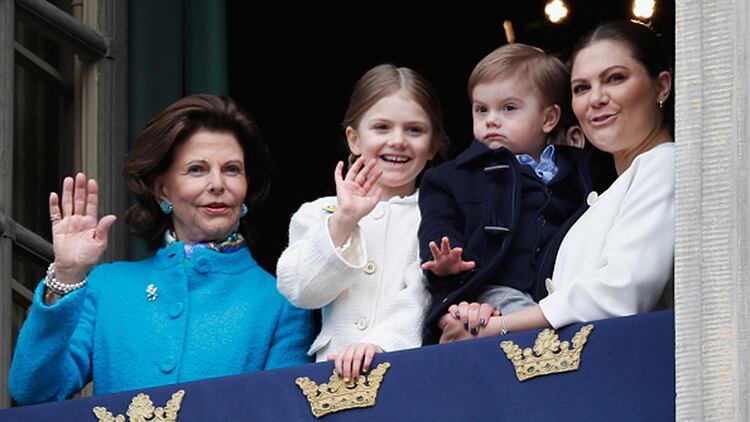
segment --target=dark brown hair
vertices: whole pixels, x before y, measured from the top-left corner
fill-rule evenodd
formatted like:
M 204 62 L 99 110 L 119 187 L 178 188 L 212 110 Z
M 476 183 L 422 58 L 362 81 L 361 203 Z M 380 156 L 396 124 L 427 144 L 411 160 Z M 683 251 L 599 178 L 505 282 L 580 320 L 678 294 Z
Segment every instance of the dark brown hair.
M 344 129 L 350 126 L 356 129 L 364 114 L 380 100 L 404 90 L 422 108 L 429 117 L 432 129 L 432 144 L 436 149 L 439 156 L 444 159 L 448 142 L 448 138 L 444 129 L 442 108 L 434 90 L 427 80 L 419 73 L 407 67 L 397 67 L 392 64 L 381 64 L 367 71 L 355 84 L 342 125 Z M 357 158 L 350 154 L 349 160 L 350 164 Z
M 574 46 L 570 60 L 571 68 L 579 52 L 585 48 L 597 42 L 604 41 L 611 41 L 620 43 L 627 47 L 632 57 L 641 64 L 652 78 L 656 79 L 661 72 L 666 71 L 672 73 L 671 59 L 657 32 L 653 30 L 651 26 L 641 22 L 632 20 L 630 21 L 613 21 L 600 24 L 593 30 L 583 36 Z M 662 108 L 663 120 L 667 127 L 671 127 L 674 111 L 674 83 L 672 88 Z
M 135 145 L 128 154 L 123 171 L 127 186 L 138 202 L 126 212 L 125 218 L 132 231 L 147 240 L 150 248 L 157 249 L 162 245 L 165 231 L 171 227 L 171 218 L 161 211 L 155 191 L 156 178 L 165 173 L 172 163 L 177 148 L 196 133 L 203 130 L 231 134 L 236 138 L 244 152 L 245 168 L 248 190 L 244 201 L 249 211 L 247 216 L 241 219 L 240 231 L 248 240 L 253 238 L 248 222 L 266 197 L 270 186 L 270 174 L 271 170 L 270 155 L 255 123 L 228 97 L 203 94 L 196 94 L 181 99 L 170 105 L 150 121 L 138 137 Z
M 473 101 L 473 92 L 476 86 L 483 83 L 487 83 L 499 78 L 522 77 L 530 82 L 533 92 L 541 101 L 544 107 L 555 105 L 560 107 L 561 114 L 559 122 L 549 135 L 547 143 L 564 144 L 568 127 L 576 123 L 571 107 L 570 77 L 566 66 L 561 60 L 545 52 L 539 48 L 519 43 L 504 45 L 496 49 L 483 58 L 475 67 L 469 78 L 468 85 L 468 97 Z

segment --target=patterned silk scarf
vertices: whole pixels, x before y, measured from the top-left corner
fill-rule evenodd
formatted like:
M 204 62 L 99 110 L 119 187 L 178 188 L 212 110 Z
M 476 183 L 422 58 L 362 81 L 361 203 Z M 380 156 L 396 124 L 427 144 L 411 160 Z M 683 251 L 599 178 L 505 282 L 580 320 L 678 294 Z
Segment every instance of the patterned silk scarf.
M 184 243 L 185 259 L 191 259 L 193 252 L 196 248 L 204 248 L 213 250 L 222 253 L 230 253 L 241 249 L 245 244 L 245 238 L 238 232 L 233 232 L 223 241 L 212 241 L 208 242 Z M 165 231 L 165 242 L 167 246 L 177 242 L 176 234 L 170 230 Z

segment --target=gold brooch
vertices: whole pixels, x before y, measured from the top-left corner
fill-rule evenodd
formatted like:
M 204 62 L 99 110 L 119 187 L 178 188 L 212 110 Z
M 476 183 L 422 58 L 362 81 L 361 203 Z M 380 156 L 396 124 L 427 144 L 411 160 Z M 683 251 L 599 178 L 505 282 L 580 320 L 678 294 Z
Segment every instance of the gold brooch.
M 367 377 L 361 374 L 357 381 L 344 382 L 342 378 L 336 374 L 335 369 L 327 384 L 323 383 L 318 385 L 307 377 L 300 377 L 295 380 L 310 403 L 311 411 L 316 418 L 332 413 L 353 408 L 361 408 L 374 406 L 378 390 L 386 372 L 391 364 L 387 362 L 379 364 Z
M 130 404 L 126 413 L 129 417 L 129 422 L 176 422 L 182 400 L 185 394 L 185 390 L 177 390 L 171 397 L 164 408 L 160 407 L 154 407 L 153 403 L 148 395 L 141 393 L 135 396 Z M 121 415 L 115 416 L 104 407 L 95 407 L 91 410 L 99 418 L 99 422 L 125 422 L 125 416 Z
M 329 205 L 322 207 L 323 210 L 329 213 L 333 213 L 336 211 L 337 207 L 336 205 Z
M 539 333 L 533 348 L 522 349 L 511 341 L 502 341 L 500 346 L 516 369 L 517 378 L 522 381 L 539 376 L 578 370 L 580 363 L 580 354 L 587 339 L 594 326 L 590 324 L 581 328 L 574 336 L 571 341 L 573 346 L 571 349 L 568 341 L 560 342 L 558 335 L 553 329 L 546 329 Z

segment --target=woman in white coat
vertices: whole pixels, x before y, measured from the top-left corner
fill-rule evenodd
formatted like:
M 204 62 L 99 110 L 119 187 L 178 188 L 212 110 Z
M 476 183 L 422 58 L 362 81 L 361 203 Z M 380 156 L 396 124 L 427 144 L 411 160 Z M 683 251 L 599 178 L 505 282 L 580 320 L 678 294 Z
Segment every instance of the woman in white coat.
M 577 322 L 629 315 L 650 311 L 654 308 L 672 276 L 674 249 L 674 148 L 670 126 L 672 76 L 668 56 L 651 29 L 635 22 L 623 21 L 602 24 L 579 41 L 571 57 L 572 107 L 586 137 L 598 148 L 613 155 L 618 178 L 604 193 L 591 192 L 589 199 L 590 207 L 572 227 L 561 244 L 551 279 L 547 279 L 548 295 L 535 306 L 507 315 L 492 316 L 493 309 L 476 303 L 462 303 L 451 308 L 440 322 L 445 328 L 441 343 L 474 337 L 463 328 L 466 321 L 472 326 L 482 319 L 487 322 L 479 335 L 484 336 L 547 327 L 556 328 Z

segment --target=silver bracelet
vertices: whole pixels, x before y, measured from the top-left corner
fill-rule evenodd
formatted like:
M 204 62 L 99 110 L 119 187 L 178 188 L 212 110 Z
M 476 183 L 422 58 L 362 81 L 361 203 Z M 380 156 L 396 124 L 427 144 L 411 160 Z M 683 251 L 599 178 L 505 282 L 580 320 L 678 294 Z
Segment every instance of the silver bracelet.
M 506 322 L 506 317 L 505 315 L 501 315 L 500 318 L 500 335 L 506 335 L 508 332 Z
M 49 265 L 44 282 L 45 286 L 52 291 L 61 296 L 65 295 L 71 292 L 81 288 L 88 282 L 86 278 L 76 283 L 70 284 L 66 283 L 62 283 L 56 280 L 55 275 L 55 266 L 54 262 Z

